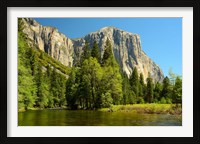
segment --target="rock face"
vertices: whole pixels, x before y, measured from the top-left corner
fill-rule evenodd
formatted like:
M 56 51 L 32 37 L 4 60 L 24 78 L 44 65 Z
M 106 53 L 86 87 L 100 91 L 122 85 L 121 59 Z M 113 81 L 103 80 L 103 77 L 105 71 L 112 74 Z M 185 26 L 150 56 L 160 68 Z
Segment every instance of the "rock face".
M 140 35 L 126 32 L 117 28 L 111 27 L 105 27 L 96 32 L 93 32 L 83 37 L 78 39 L 72 40 L 68 38 L 64 35 L 58 32 L 57 28 L 42 26 L 33 19 L 26 18 L 22 20 L 24 20 L 25 26 L 23 30 L 24 33 L 28 34 L 29 38 L 35 41 L 39 48 L 47 53 L 59 61 L 63 64 L 70 67 L 75 64 L 78 59 L 79 59 L 82 52 L 82 49 L 86 41 L 90 43 L 91 48 L 95 39 L 99 45 L 99 47 L 101 52 L 101 56 L 103 56 L 105 43 L 108 37 L 111 42 L 113 48 L 113 52 L 117 61 L 118 61 L 122 70 L 129 76 L 130 76 L 132 72 L 134 67 L 136 67 L 139 73 L 143 73 L 145 79 L 149 76 L 149 72 L 154 81 L 159 81 L 163 80 L 164 76 L 162 71 L 142 50 L 141 46 Z
M 34 20 L 29 18 L 23 18 L 24 26 L 23 32 L 27 34 L 29 38 L 33 40 L 38 47 L 43 51 L 47 53 L 52 57 L 59 61 L 64 65 L 69 66 L 71 67 L 73 64 L 73 45 L 72 41 L 63 34 L 60 33 L 56 28 L 47 26 L 43 26 L 38 23 Z

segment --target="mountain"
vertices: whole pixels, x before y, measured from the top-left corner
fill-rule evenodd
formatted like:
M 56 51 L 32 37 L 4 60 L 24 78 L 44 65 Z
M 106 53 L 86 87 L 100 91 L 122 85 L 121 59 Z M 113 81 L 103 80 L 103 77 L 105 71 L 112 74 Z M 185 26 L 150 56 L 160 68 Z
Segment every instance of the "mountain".
M 136 67 L 139 73 L 143 73 L 145 79 L 149 76 L 149 72 L 154 81 L 162 81 L 164 77 L 163 73 L 159 66 L 148 57 L 142 49 L 141 45 L 140 36 L 137 34 L 130 33 L 114 27 L 105 27 L 95 32 L 90 33 L 81 38 L 75 39 L 71 39 L 67 37 L 63 34 L 58 31 L 55 27 L 45 26 L 41 25 L 33 19 L 29 18 L 23 18 L 23 22 L 24 24 L 23 28 L 23 32 L 28 35 L 29 38 L 34 41 L 36 45 L 38 45 L 39 49 L 45 52 L 55 59 L 61 62 L 63 65 L 71 67 L 76 64 L 77 60 L 80 59 L 80 54 L 81 56 L 83 46 L 84 46 L 86 41 L 90 43 L 91 48 L 95 39 L 99 46 L 101 52 L 101 56 L 103 56 L 105 43 L 108 37 L 111 42 L 113 48 L 113 52 L 116 59 L 119 63 L 122 70 L 129 76 L 130 76 L 132 72 L 134 67 Z

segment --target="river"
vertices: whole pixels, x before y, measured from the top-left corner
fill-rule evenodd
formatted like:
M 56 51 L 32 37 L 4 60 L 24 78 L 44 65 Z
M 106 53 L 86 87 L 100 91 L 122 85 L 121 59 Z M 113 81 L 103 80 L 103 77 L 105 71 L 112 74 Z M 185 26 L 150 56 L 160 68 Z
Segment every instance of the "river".
M 182 124 L 181 116 L 170 115 L 164 114 L 140 114 L 132 112 L 108 112 L 84 110 L 32 110 L 28 110 L 30 111 L 23 112 L 19 112 L 18 115 L 18 125 L 21 126 L 181 126 Z

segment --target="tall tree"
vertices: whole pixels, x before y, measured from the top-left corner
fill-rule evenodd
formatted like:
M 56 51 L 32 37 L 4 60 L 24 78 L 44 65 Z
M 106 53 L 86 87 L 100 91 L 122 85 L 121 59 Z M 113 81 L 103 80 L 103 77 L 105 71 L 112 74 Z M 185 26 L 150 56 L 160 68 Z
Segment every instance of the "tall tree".
M 34 78 L 32 74 L 31 66 L 30 62 L 30 58 L 28 54 L 28 52 L 29 54 L 31 49 L 27 49 L 28 46 L 24 39 L 25 36 L 21 33 L 19 31 L 18 38 L 18 109 L 21 110 L 32 108 L 35 104 L 35 103 L 37 96 L 36 94 L 37 90 L 36 84 L 34 80 Z
M 101 59 L 101 55 L 100 50 L 96 41 L 94 41 L 93 48 L 92 47 L 91 55 L 92 57 L 97 59 L 100 64 Z
M 110 93 L 113 100 L 113 104 L 120 104 L 122 101 L 123 96 L 122 89 L 122 77 L 120 72 L 120 68 L 114 57 L 115 56 L 111 56 L 105 61 L 103 69 L 104 71 L 104 75 L 102 80 L 102 84 L 104 88 L 103 88 L 105 92 L 104 93 L 108 92 Z
M 152 78 L 148 77 L 147 80 L 147 91 L 146 95 L 147 101 L 148 103 L 152 103 L 153 101 L 153 82 Z
M 82 61 L 81 59 L 82 63 L 85 59 L 89 59 L 91 55 L 91 51 L 89 45 L 90 44 L 86 41 L 84 48 L 83 46 Z
M 130 77 L 130 84 L 134 93 L 135 93 L 136 97 L 136 102 L 139 94 L 139 81 L 137 68 L 135 67 Z
M 48 106 L 48 100 L 49 90 L 50 90 L 47 81 L 48 83 L 46 76 L 45 77 L 42 71 L 42 67 L 39 63 L 38 68 L 38 72 L 36 76 L 37 78 L 37 96 L 38 98 L 36 102 L 37 106 L 41 108 L 44 108 Z
M 163 80 L 163 86 L 162 93 L 161 91 L 162 97 L 164 97 L 166 99 L 170 99 L 172 94 L 172 90 L 169 78 L 166 76 Z
M 85 91 L 89 94 L 91 95 L 86 97 L 89 97 L 90 101 L 91 108 L 96 108 L 100 107 L 100 96 L 101 94 L 99 92 L 100 83 L 102 75 L 102 69 L 96 58 L 92 58 L 92 57 L 87 60 L 84 61 L 82 66 L 81 69 L 82 72 L 81 73 L 83 77 L 83 82 L 90 87 L 86 87 L 85 86 Z M 89 93 L 89 89 L 87 88 L 90 88 L 90 92 Z
M 77 70 L 78 69 L 73 68 L 66 83 L 66 99 L 68 107 L 72 109 L 77 109 L 77 101 L 78 97 L 77 94 L 78 86 L 79 86 L 76 80 Z
M 160 101 L 161 99 L 161 97 L 162 93 L 161 95 L 162 90 L 162 86 L 158 81 L 155 85 L 154 92 L 154 102 L 156 102 L 156 103 Z
M 110 41 L 107 37 L 106 44 L 104 50 L 104 52 L 102 60 L 102 64 L 104 65 L 108 58 L 113 56 L 112 50 L 112 46 Z
M 126 73 L 123 73 L 123 81 L 122 85 L 123 95 L 123 102 L 121 102 L 125 105 L 129 103 L 128 99 L 130 90 L 130 86 L 128 77 Z
M 140 73 L 139 80 L 139 86 L 138 90 L 139 100 L 138 99 L 139 103 L 144 103 L 145 96 L 146 90 L 146 86 L 144 82 L 144 77 L 142 73 Z
M 171 78 L 169 78 L 172 85 L 176 84 L 175 83 L 175 81 L 177 76 L 173 71 L 171 67 L 169 70 L 169 77 Z
M 56 72 L 56 68 L 53 68 L 51 79 L 51 92 L 53 96 L 53 99 L 54 107 L 58 107 L 59 105 L 59 93 L 58 89 L 60 88 L 59 85 L 58 73 Z
M 173 102 L 177 104 L 180 103 L 182 103 L 182 79 L 179 77 L 177 77 L 175 81 L 175 84 L 173 88 Z

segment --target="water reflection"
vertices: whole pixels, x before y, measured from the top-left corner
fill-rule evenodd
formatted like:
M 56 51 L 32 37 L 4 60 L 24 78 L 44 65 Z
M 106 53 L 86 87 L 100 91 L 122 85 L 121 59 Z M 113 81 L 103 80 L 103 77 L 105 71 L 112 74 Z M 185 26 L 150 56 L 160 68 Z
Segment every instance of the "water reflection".
M 79 110 L 75 111 L 63 110 L 41 110 L 36 111 L 25 111 L 27 112 L 18 113 L 18 125 L 21 126 L 181 126 L 182 124 L 181 116 L 166 115 L 150 114 L 140 114 L 129 112 L 113 112 L 113 113 L 97 111 L 89 111 Z

